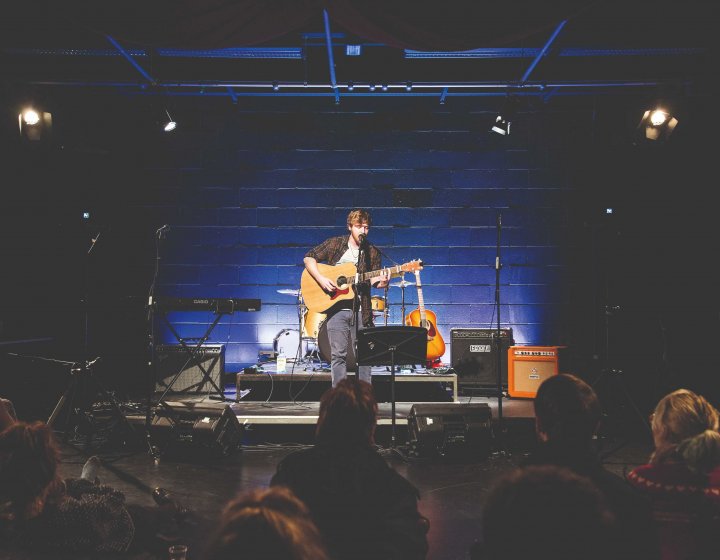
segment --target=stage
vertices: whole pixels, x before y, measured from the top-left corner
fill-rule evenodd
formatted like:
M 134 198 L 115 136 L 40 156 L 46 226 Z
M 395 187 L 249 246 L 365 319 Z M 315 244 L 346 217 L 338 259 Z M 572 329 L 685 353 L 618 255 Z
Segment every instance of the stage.
M 156 393 L 150 416 L 169 414 L 184 418 L 218 418 L 228 407 L 243 428 L 255 426 L 314 426 L 318 420 L 321 395 L 331 387 L 330 373 L 303 370 L 292 373 L 273 373 L 268 366 L 263 373 L 236 373 L 236 384 L 227 383 L 222 397 L 218 394 L 186 392 L 170 392 L 164 395 Z M 501 420 L 532 427 L 534 420 L 532 399 L 508 398 L 505 392 L 501 398 L 502 413 L 496 396 L 471 396 L 458 394 L 457 376 L 453 373 L 436 374 L 423 371 L 399 373 L 395 375 L 395 394 L 398 400 L 392 401 L 392 375 L 381 368 L 373 368 L 372 382 L 378 403 L 378 430 L 383 433 L 385 426 L 399 426 L 404 432 L 415 405 L 422 406 L 425 411 L 435 409 L 446 415 L 468 415 L 486 407 L 489 411 L 491 424 L 496 427 Z M 126 417 L 131 424 L 140 425 L 147 421 L 146 408 L 127 413 Z M 407 399 L 407 395 L 421 398 Z

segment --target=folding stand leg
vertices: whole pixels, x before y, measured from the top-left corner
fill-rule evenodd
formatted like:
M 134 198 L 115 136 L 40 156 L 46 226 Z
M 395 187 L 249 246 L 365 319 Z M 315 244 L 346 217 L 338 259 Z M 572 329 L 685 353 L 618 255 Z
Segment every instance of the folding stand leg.
M 203 378 L 198 384 L 198 388 L 202 388 L 207 382 L 211 385 L 217 393 L 218 400 L 226 400 L 224 396 L 224 391 L 211 379 L 209 371 L 213 371 L 211 366 L 207 371 L 197 358 L 200 350 L 222 317 L 223 313 L 217 313 L 214 321 L 207 329 L 203 336 L 193 348 L 189 347 L 177 332 L 169 321 L 163 312 L 162 317 L 165 323 L 171 331 L 178 342 L 186 351 L 189 355 L 188 359 L 178 372 L 174 375 L 170 382 L 161 396 L 159 402 L 163 401 L 172 388 L 172 387 L 184 370 L 186 366 L 192 363 L 198 367 L 203 372 Z

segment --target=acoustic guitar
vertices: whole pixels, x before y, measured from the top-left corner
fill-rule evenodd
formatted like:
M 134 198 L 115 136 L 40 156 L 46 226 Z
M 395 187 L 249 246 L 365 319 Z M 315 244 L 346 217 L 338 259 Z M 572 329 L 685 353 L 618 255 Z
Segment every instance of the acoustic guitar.
M 405 324 L 409 326 L 421 327 L 427 329 L 428 333 L 427 352 L 427 361 L 430 365 L 444 355 L 446 347 L 443 339 L 436 327 L 437 321 L 436 315 L 433 311 L 425 309 L 419 270 L 415 271 L 416 281 L 416 285 L 418 293 L 418 308 L 409 313 L 406 317 Z
M 353 298 L 355 293 L 352 286 L 385 273 L 389 273 L 390 277 L 399 275 L 405 272 L 414 272 L 422 269 L 423 263 L 419 260 L 414 260 L 407 263 L 369 272 L 358 274 L 356 267 L 353 263 L 346 263 L 335 265 L 318 264 L 319 273 L 333 280 L 337 287 L 335 291 L 329 293 L 322 289 L 306 269 L 302 272 L 301 281 L 301 293 L 305 305 L 310 311 L 324 313 L 335 304 L 341 301 Z

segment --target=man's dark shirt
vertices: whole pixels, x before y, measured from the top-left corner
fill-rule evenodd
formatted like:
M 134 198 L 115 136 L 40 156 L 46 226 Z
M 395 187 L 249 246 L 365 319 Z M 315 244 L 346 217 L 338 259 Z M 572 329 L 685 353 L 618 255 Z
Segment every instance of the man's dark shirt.
M 316 246 L 308 251 L 304 257 L 313 257 L 316 261 L 334 266 L 348 249 L 348 243 L 350 236 L 349 234 L 344 236 L 333 237 Z M 371 291 L 368 283 L 362 283 L 358 288 L 361 304 L 363 326 L 368 327 L 374 326 L 373 320 L 371 300 Z M 358 269 L 358 273 L 363 273 L 382 269 L 380 251 L 373 246 L 370 246 L 370 250 L 363 253 L 365 257 L 360 263 Z M 340 304 L 348 300 L 342 300 Z M 329 313 L 334 312 L 330 309 Z

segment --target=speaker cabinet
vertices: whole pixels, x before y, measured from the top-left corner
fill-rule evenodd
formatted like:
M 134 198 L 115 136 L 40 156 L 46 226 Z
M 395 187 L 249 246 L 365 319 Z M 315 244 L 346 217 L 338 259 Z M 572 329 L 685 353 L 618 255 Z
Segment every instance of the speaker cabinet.
M 155 358 L 156 381 L 155 388 L 156 392 L 163 392 L 170 387 L 169 393 L 201 393 L 215 390 L 207 378 L 211 379 L 222 391 L 225 365 L 225 345 L 205 345 L 194 351 L 194 346 L 188 346 L 193 352 L 193 356 L 181 345 L 159 345 L 156 347 Z M 209 373 L 206 379 L 204 372 Z M 178 374 L 177 380 L 172 379 Z
M 534 398 L 541 383 L 546 379 L 559 373 L 559 363 L 560 347 L 552 346 L 513 346 L 508 349 L 509 381 L 508 394 L 512 397 Z
M 456 328 L 451 330 L 451 365 L 458 375 L 458 386 L 497 387 L 497 346 L 496 341 L 497 329 Z M 500 329 L 500 349 L 504 357 L 509 347 L 514 344 L 512 328 Z M 508 378 L 507 361 L 503 359 L 501 366 L 502 387 L 507 388 Z
M 153 446 L 164 453 L 168 451 L 184 451 L 195 452 L 200 451 L 217 456 L 227 456 L 234 452 L 240 445 L 242 437 L 242 427 L 229 404 L 221 408 L 198 405 L 194 403 L 166 403 L 162 406 L 158 407 L 152 420 L 150 431 Z
M 408 432 L 411 453 L 416 456 L 426 456 L 447 457 L 463 455 L 476 456 L 487 456 L 491 449 L 492 430 L 491 425 L 492 414 L 488 403 L 423 403 L 413 405 L 408 416 Z

